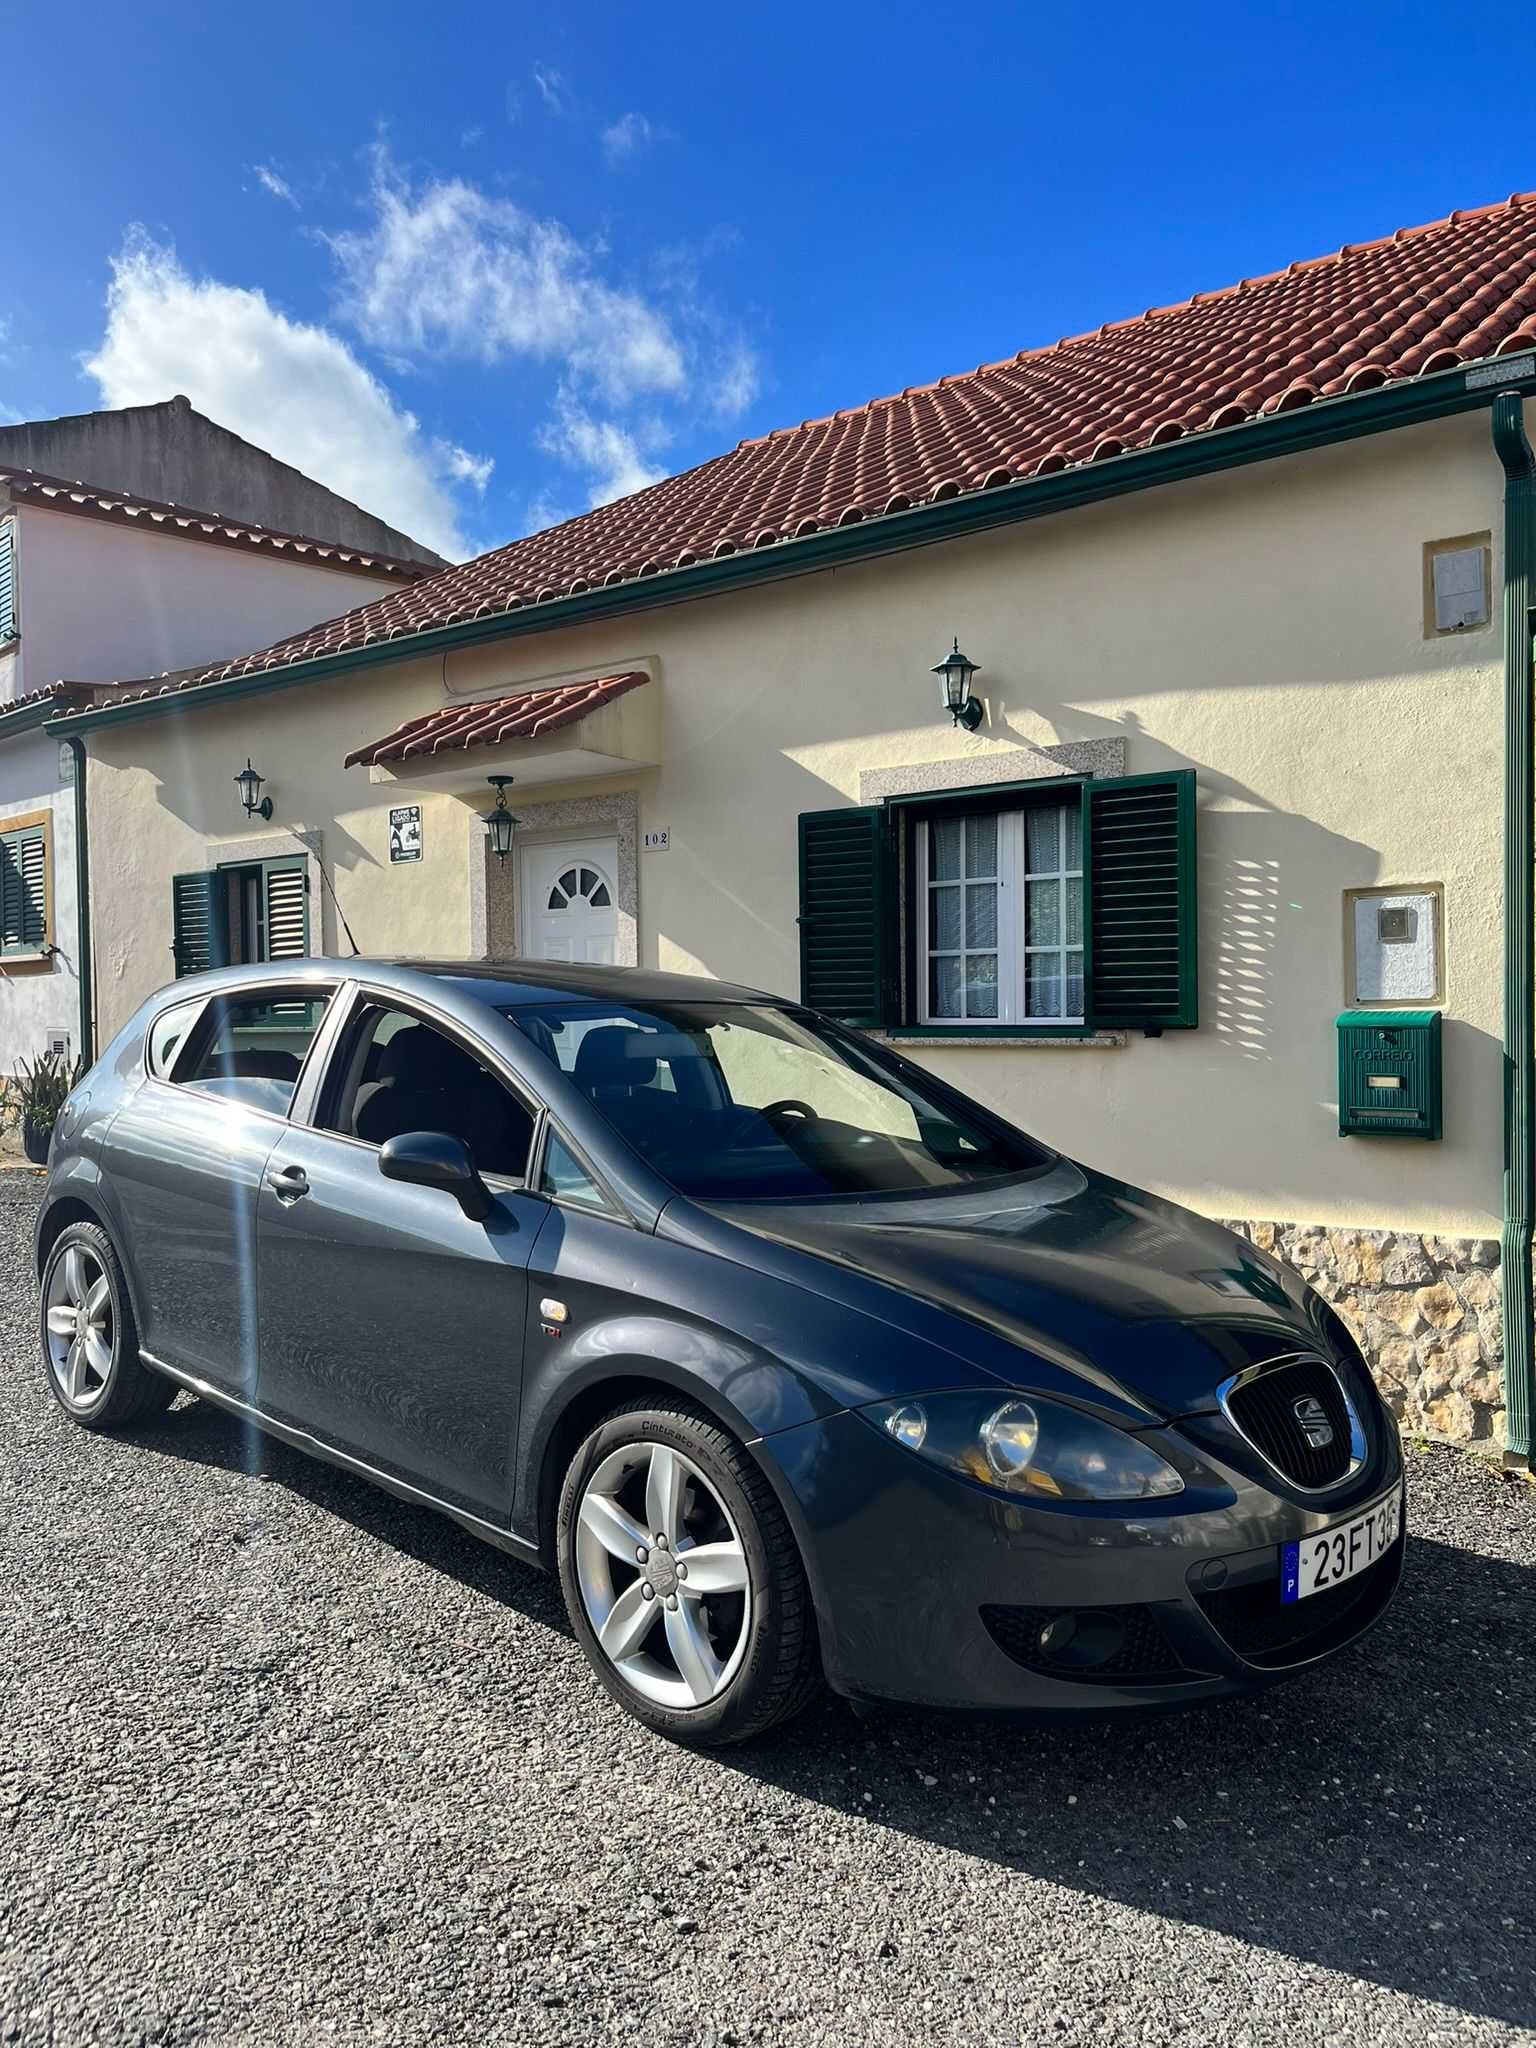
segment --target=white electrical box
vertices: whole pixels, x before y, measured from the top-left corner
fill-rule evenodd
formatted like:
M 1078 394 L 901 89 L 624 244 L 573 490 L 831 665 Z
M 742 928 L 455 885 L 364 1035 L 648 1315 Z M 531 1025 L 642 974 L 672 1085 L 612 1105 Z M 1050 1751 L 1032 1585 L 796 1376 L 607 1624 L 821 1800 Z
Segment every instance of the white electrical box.
M 66 1061 L 70 1057 L 71 1041 L 69 1029 L 63 1027 L 45 1027 L 46 1049 L 49 1055 Z
M 1352 891 L 1346 893 L 1346 921 L 1350 947 L 1350 976 L 1345 998 L 1352 1006 L 1411 1005 L 1434 1004 L 1441 999 L 1443 970 L 1441 920 L 1442 897 L 1438 885 L 1416 889 Z

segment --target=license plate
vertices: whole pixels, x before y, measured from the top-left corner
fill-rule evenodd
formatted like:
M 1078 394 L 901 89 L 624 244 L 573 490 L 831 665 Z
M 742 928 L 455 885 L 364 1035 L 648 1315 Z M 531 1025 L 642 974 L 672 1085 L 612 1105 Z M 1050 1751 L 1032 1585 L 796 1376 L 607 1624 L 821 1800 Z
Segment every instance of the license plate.
M 1362 1513 L 1327 1530 L 1281 1546 L 1281 1602 L 1289 1604 L 1334 1587 L 1372 1566 L 1392 1546 L 1401 1531 L 1402 1491 L 1400 1487 Z

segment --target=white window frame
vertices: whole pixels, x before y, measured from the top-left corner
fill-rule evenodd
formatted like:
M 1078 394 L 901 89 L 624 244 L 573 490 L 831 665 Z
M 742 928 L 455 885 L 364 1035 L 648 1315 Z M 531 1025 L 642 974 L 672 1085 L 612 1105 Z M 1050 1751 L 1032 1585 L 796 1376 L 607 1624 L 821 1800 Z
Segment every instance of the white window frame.
M 1027 873 L 1026 859 L 1026 806 L 984 812 L 998 822 L 997 908 L 998 1003 L 996 1016 L 946 1015 L 934 1012 L 931 1001 L 930 890 L 936 886 L 956 886 L 956 882 L 935 883 L 930 876 L 930 828 L 945 815 L 936 811 L 919 817 L 914 837 L 916 902 L 916 1019 L 921 1024 L 954 1030 L 1018 1027 L 1076 1029 L 1085 1026 L 1085 1015 L 1039 1016 L 1027 1010 L 1027 959 L 1052 953 L 1061 959 L 1063 992 L 1068 955 L 1085 956 L 1082 937 L 1074 944 L 1066 943 L 1066 881 L 1082 878 L 1082 867 Z M 1025 942 L 1027 883 L 1057 882 L 1060 893 L 1060 944 L 1032 947 Z M 940 956 L 993 949 L 965 947 L 964 877 L 957 878 L 961 896 L 961 948 L 938 949 Z M 1065 798 L 1043 805 L 1063 819 L 1073 799 Z M 1065 853 L 1064 824 L 1058 824 L 1059 845 Z

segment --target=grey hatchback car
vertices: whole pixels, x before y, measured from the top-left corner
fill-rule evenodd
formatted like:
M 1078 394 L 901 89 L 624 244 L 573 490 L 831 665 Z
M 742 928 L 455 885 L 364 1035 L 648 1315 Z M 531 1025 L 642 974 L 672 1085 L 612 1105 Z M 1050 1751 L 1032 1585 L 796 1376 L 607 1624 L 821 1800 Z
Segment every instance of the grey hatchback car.
M 854 1699 L 1072 1716 L 1214 1700 L 1263 1687 L 1345 1649 L 1387 1609 L 1404 1559 L 1402 1468 L 1396 1429 L 1346 1328 L 1296 1276 L 1220 1227 L 1055 1153 L 890 1050 L 798 1005 L 714 982 L 608 967 L 313 961 L 193 976 L 148 1000 L 71 1094 L 58 1124 L 37 1231 L 43 1368 L 60 1407 L 92 1430 L 148 1419 L 185 1389 L 559 1572 L 574 1632 L 611 1695 L 652 1728 L 698 1745 L 740 1741 L 789 1715 L 825 1681 Z

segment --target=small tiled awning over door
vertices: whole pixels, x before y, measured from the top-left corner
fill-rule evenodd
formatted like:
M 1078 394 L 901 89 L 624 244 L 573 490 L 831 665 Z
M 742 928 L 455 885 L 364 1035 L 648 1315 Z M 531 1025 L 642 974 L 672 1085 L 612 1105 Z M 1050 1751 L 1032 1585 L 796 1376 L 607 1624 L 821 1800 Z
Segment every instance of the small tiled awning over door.
M 648 681 L 645 671 L 632 671 L 588 681 L 535 689 L 494 700 L 444 705 L 407 722 L 389 734 L 349 753 L 344 766 L 380 766 L 500 744 L 506 741 L 536 739 L 577 722 Z

